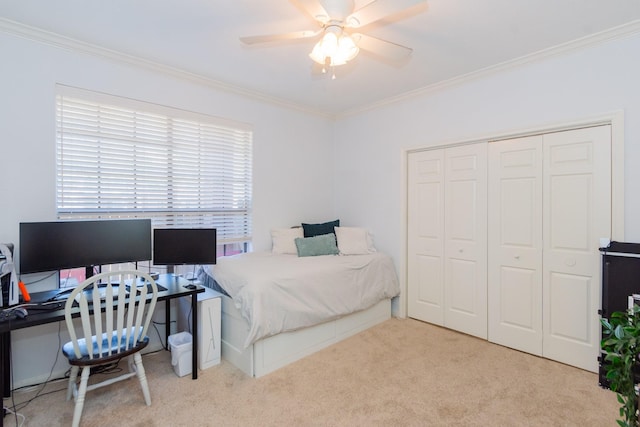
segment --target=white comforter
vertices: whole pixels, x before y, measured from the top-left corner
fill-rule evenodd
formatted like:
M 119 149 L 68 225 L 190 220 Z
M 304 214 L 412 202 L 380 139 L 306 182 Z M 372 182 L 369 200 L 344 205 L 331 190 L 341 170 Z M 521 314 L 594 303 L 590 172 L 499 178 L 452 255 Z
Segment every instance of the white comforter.
M 335 255 L 304 257 L 293 255 L 280 255 L 269 252 L 256 252 L 219 258 L 216 265 L 206 266 L 205 270 L 230 295 L 251 329 L 245 342 L 246 347 L 261 338 L 317 324 L 368 308 L 380 301 L 399 295 L 399 285 L 393 262 L 389 256 L 381 253 L 362 255 L 339 256 Z

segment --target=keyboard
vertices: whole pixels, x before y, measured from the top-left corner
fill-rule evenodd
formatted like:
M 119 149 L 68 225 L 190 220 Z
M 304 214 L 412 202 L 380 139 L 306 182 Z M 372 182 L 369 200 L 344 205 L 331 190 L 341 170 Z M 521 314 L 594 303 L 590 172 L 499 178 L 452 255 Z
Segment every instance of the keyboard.
M 41 310 L 53 310 L 64 309 L 65 302 L 69 294 L 73 291 L 73 287 L 69 289 L 65 289 L 60 291 L 51 297 L 46 301 L 37 305 L 34 309 Z M 104 299 L 106 283 L 99 283 L 98 286 L 100 298 Z M 88 297 L 88 301 L 92 302 L 92 287 L 86 288 L 85 293 Z M 117 300 L 117 287 L 120 285 L 116 282 L 113 282 L 114 300 Z M 167 288 L 157 284 L 158 292 L 166 291 Z M 125 287 L 128 295 L 131 288 L 131 284 L 126 284 Z M 147 282 L 147 291 L 151 294 L 151 286 Z M 138 287 L 144 286 L 140 281 Z M 77 302 L 79 299 L 79 294 L 76 298 Z
M 60 300 L 56 301 L 26 304 L 23 305 L 29 310 L 50 311 L 63 310 L 65 306 L 65 300 Z
M 106 299 L 106 285 L 99 284 L 98 288 L 98 294 L 101 301 Z M 84 294 L 86 297 L 88 302 L 93 302 L 93 288 L 90 287 L 85 289 Z M 119 284 L 113 284 L 112 292 L 113 300 L 117 300 L 119 296 L 119 288 L 118 290 Z M 129 294 L 129 286 L 125 284 L 125 296 Z M 79 302 L 82 294 L 77 294 L 75 298 L 75 302 Z

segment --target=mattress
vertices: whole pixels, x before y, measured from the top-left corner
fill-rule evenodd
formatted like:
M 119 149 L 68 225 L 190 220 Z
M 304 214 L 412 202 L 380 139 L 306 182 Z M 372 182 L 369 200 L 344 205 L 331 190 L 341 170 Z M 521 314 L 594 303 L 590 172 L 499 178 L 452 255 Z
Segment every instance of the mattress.
M 217 286 L 231 297 L 248 325 L 249 331 L 245 344 L 245 348 L 261 338 L 318 324 L 369 308 L 381 300 L 397 296 L 400 291 L 396 271 L 392 260 L 388 255 L 379 252 L 363 255 L 331 255 L 306 257 L 268 252 L 252 252 L 218 259 L 217 264 L 202 267 L 199 276 L 204 284 L 213 287 Z

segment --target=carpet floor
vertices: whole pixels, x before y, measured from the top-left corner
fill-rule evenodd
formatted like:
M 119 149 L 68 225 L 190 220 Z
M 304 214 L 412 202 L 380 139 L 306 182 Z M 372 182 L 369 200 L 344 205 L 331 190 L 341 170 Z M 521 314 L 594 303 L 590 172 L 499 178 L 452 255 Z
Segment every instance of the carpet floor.
M 615 393 L 599 388 L 596 374 L 493 344 L 483 340 L 411 319 L 392 319 L 261 378 L 250 378 L 225 360 L 219 365 L 199 372 L 199 380 L 176 376 L 170 363 L 170 353 L 163 351 L 145 355 L 143 359 L 152 396 L 152 406 L 146 407 L 136 378 L 90 392 L 85 403 L 81 425 L 87 426 L 386 426 L 615 426 L 619 407 Z M 65 401 L 66 382 L 58 381 L 24 391 L 15 392 L 13 399 L 20 414 L 24 416 L 24 426 L 66 426 L 71 424 L 74 403 Z M 4 418 L 4 426 L 16 426 L 16 418 L 10 414 Z M 5 406 L 12 406 L 12 399 L 5 399 Z

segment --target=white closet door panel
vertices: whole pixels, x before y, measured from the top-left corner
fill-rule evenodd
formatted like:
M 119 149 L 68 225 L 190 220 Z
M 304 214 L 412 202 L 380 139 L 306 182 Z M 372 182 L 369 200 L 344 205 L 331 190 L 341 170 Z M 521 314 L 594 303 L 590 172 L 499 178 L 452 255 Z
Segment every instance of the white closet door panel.
M 477 215 L 478 204 L 477 201 L 478 183 L 475 179 L 459 178 L 456 180 L 449 181 L 446 190 L 446 200 L 448 201 L 446 214 L 447 228 L 448 231 L 447 240 L 452 243 L 474 247 L 474 243 L 478 232 L 475 219 Z
M 418 243 L 422 245 L 421 248 L 426 251 L 431 250 L 441 251 L 442 229 L 442 214 L 441 212 L 442 206 L 440 202 L 442 198 L 442 182 L 421 182 L 416 184 L 417 207 L 419 216 L 416 220 Z
M 444 297 L 443 293 L 444 265 L 444 216 L 444 154 L 443 150 L 432 150 L 422 152 L 410 153 L 408 160 L 408 278 L 408 316 L 417 319 L 441 325 L 444 325 Z
M 460 330 L 467 328 L 466 322 L 468 318 L 478 319 L 478 312 L 485 312 L 484 307 L 479 307 L 475 289 L 478 285 L 477 274 L 477 262 L 461 259 L 457 259 L 449 257 L 447 260 L 446 272 L 447 276 L 446 286 L 447 292 L 447 299 L 446 306 L 448 311 L 445 320 L 445 325 L 453 329 Z
M 540 291 L 539 283 L 539 273 L 533 269 L 517 268 L 504 266 L 500 270 L 500 295 L 501 293 L 500 306 L 497 312 L 500 314 L 501 326 L 506 326 L 517 329 L 520 332 L 524 332 L 535 335 L 538 329 L 537 324 L 541 318 L 538 307 L 530 302 L 535 301 L 537 295 Z M 536 351 L 539 349 L 534 346 L 531 351 Z
M 542 136 L 520 138 L 489 143 L 489 161 L 488 280 L 488 337 L 490 341 L 538 355 L 542 354 L 542 176 Z
M 545 220 L 544 224 L 543 303 L 544 342 L 543 356 L 596 372 L 599 349 L 599 320 L 601 264 L 599 250 L 599 237 L 609 237 L 611 232 L 611 132 L 609 125 L 544 135 L 544 212 Z
M 409 316 L 414 318 L 441 325 L 444 323 L 442 307 L 443 296 L 442 285 L 442 257 L 434 257 L 426 255 L 415 254 L 413 261 L 413 266 L 414 271 L 409 279 L 411 283 L 412 289 L 408 294 L 412 298 L 413 304 L 409 306 L 411 309 Z
M 549 334 L 557 338 L 582 345 L 589 345 L 591 325 L 591 292 L 592 278 L 582 276 L 551 272 L 549 280 L 550 298 L 551 304 L 549 308 L 550 312 L 550 327 Z
M 487 239 L 486 217 L 487 201 L 487 144 L 480 143 L 450 148 L 445 151 L 446 162 L 445 177 L 445 274 L 444 278 L 445 300 L 444 325 L 450 328 L 486 339 L 487 335 L 487 279 L 486 275 L 487 257 L 486 249 Z

